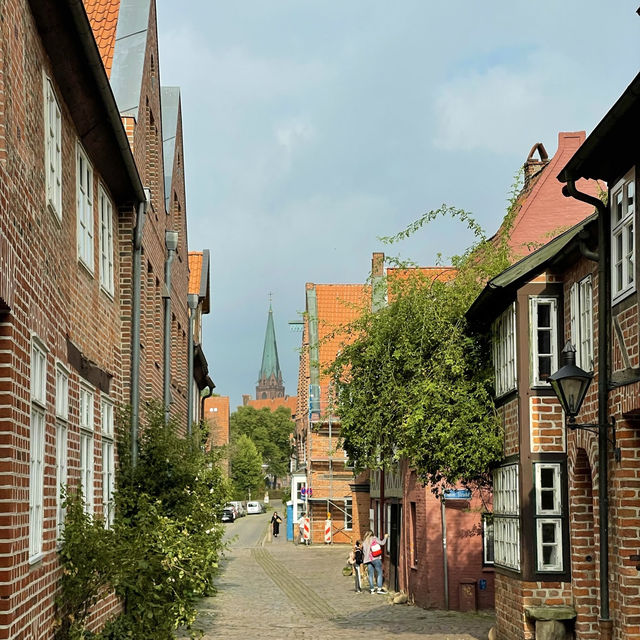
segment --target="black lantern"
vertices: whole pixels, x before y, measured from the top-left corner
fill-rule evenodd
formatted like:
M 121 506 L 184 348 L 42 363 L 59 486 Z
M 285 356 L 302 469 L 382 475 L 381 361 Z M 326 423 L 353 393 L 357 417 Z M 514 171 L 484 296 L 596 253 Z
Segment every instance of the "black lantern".
M 575 424 L 575 418 L 579 412 L 593 377 L 593 373 L 587 372 L 576 365 L 575 347 L 568 341 L 562 351 L 562 367 L 557 371 L 549 376 L 548 380 L 559 400 L 567 418 L 568 426 Z

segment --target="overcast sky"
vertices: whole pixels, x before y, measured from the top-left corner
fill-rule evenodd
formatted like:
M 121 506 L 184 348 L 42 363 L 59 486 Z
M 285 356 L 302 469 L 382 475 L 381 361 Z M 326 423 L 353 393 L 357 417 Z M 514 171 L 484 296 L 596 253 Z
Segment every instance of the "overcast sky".
M 373 250 L 402 255 L 424 265 L 434 264 L 439 251 L 448 256 L 462 252 L 473 240 L 456 224 L 441 220 L 397 247 L 385 248 L 377 237 L 396 233 L 425 212 L 444 203 L 471 211 L 490 234 L 498 228 L 512 179 L 534 143 L 543 142 L 550 156 L 556 152 L 558 131 L 592 130 L 639 71 L 640 52 L 638 0 L 541 0 L 521 3 L 513 0 L 440 2 L 425 0 L 247 0 L 240 2 L 201 0 L 157 0 L 162 85 L 182 87 L 189 249 L 212 251 L 211 313 L 205 320 L 203 345 L 218 393 L 230 396 L 233 410 L 246 392 L 255 395 L 271 291 L 280 361 L 288 395 L 295 395 L 301 335 L 287 326 L 303 312 L 305 283 L 356 283 L 367 279 Z

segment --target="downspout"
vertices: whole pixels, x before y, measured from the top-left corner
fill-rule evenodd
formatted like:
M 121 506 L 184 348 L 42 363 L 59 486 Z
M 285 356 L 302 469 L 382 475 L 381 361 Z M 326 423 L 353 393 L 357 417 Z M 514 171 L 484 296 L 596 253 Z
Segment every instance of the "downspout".
M 608 401 L 609 373 L 609 353 L 606 347 L 610 324 L 609 308 L 610 292 L 610 242 L 607 221 L 608 207 L 599 199 L 576 190 L 575 180 L 568 180 L 563 189 L 563 195 L 570 197 L 594 206 L 598 212 L 598 235 L 599 247 L 598 276 L 598 449 L 599 528 L 600 546 L 600 640 L 611 640 L 613 623 L 610 617 L 609 598 L 609 524 L 608 519 L 609 507 L 608 484 L 608 428 L 609 424 Z
M 188 294 L 187 299 L 190 316 L 188 328 L 188 371 L 187 388 L 188 392 L 187 396 L 188 400 L 187 413 L 187 434 L 190 436 L 192 432 L 194 394 L 194 346 L 193 342 L 195 319 L 199 298 L 198 294 Z
M 136 467 L 138 456 L 139 408 L 140 390 L 140 360 L 141 306 L 141 274 L 143 230 L 150 198 L 150 191 L 145 189 L 146 200 L 139 203 L 136 224 L 134 231 L 133 246 L 132 285 L 131 352 L 131 388 L 130 392 L 131 412 L 131 451 L 132 467 Z
M 163 365 L 163 399 L 165 424 L 169 423 L 171 398 L 170 391 L 170 358 L 171 334 L 171 267 L 178 243 L 178 231 L 166 231 L 165 232 L 165 243 L 167 250 L 167 256 L 165 260 L 165 288 L 163 293 L 164 311 L 164 342 Z

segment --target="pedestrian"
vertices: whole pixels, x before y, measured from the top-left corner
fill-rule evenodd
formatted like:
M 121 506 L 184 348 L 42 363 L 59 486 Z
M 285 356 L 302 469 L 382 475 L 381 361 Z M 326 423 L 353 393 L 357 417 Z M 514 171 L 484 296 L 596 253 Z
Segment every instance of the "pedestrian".
M 383 586 L 382 551 L 381 547 L 385 545 L 388 539 L 388 534 L 385 534 L 381 542 L 369 529 L 365 534 L 363 540 L 363 553 L 364 563 L 367 564 L 369 585 L 371 594 L 378 593 L 387 593 Z M 375 571 L 377 582 L 377 589 L 374 583 L 374 571 Z
M 363 551 L 361 542 L 357 540 L 353 551 L 354 563 L 355 589 L 356 592 L 362 592 L 361 584 L 362 586 L 361 577 L 361 569 L 363 562 Z
M 299 536 L 298 543 L 301 544 L 305 542 L 304 535 L 304 530 L 306 519 L 306 513 L 304 512 L 303 511 L 298 521 Z
M 280 524 L 282 523 L 282 519 L 276 511 L 274 511 L 274 513 L 271 519 L 271 522 L 273 534 L 274 537 L 278 537 Z

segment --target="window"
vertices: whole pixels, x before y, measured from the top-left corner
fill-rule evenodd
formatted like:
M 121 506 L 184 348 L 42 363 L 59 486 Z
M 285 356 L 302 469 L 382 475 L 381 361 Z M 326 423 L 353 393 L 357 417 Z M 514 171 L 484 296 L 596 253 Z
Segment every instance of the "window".
M 61 221 L 62 218 L 62 199 L 61 190 L 62 180 L 61 157 L 61 112 L 50 80 L 46 77 L 44 82 L 45 124 L 45 179 L 47 203 Z
M 46 391 L 46 354 L 43 348 L 37 343 L 33 341 L 31 353 L 31 403 L 29 476 L 29 557 L 31 562 L 37 560 L 42 552 L 43 540 L 44 506 L 44 453 L 45 431 Z
M 345 508 L 344 523 L 344 530 L 352 530 L 353 525 L 352 502 L 352 497 L 345 497 L 344 508 Z
M 100 186 L 99 193 L 100 233 L 100 283 L 104 290 L 113 296 L 114 290 L 113 257 L 114 254 L 113 239 L 113 206 L 110 200 L 102 186 Z
M 494 472 L 494 511 L 493 524 L 494 546 L 494 558 L 495 564 L 517 570 L 520 568 L 520 539 L 519 498 L 519 470 L 517 465 L 513 464 L 498 468 Z
M 102 493 L 103 515 L 106 528 L 113 524 L 114 513 L 113 496 L 115 488 L 114 477 L 114 444 L 113 440 L 114 432 L 114 420 L 113 405 L 109 402 L 103 399 L 101 410 L 102 440 Z
M 68 420 L 69 392 L 68 390 L 69 380 L 68 372 L 59 364 L 56 369 L 56 397 L 55 401 L 56 411 L 56 416 L 64 421 Z
M 516 376 L 515 321 L 515 304 L 513 304 L 498 317 L 493 326 L 493 349 L 497 397 L 515 389 L 517 380 Z
M 543 572 L 551 571 L 558 572 L 563 570 L 562 517 L 561 469 L 559 463 L 536 463 L 534 466 L 535 472 L 536 518 L 536 536 L 537 570 Z
M 558 368 L 557 361 L 557 300 L 553 298 L 530 298 L 531 323 L 532 367 L 532 386 L 545 385 L 550 374 Z
M 578 282 L 573 284 L 570 291 L 571 338 L 576 350 L 576 364 L 587 371 L 592 371 L 594 363 L 593 336 L 593 300 L 591 275 Z
M 635 253 L 634 240 L 635 196 L 635 171 L 632 170 L 610 190 L 611 220 L 611 234 L 612 272 L 611 276 L 612 298 L 614 303 L 635 289 Z
M 417 523 L 416 502 L 410 502 L 410 557 L 412 566 L 417 566 L 418 562 L 417 542 Z
M 57 506 L 56 529 L 56 537 L 60 540 L 67 509 L 63 508 L 62 489 L 68 482 L 67 450 L 68 444 L 68 433 L 66 424 L 59 422 L 56 426 L 56 502 Z
M 92 514 L 94 503 L 94 454 L 93 429 L 94 425 L 93 410 L 93 393 L 87 389 L 80 387 L 80 481 L 85 503 L 85 511 Z
M 482 516 L 483 538 L 483 565 L 493 565 L 495 557 L 494 550 L 494 531 L 493 514 L 489 513 L 484 513 Z
M 93 226 L 93 172 L 87 157 L 79 144 L 77 148 L 76 200 L 78 257 L 93 274 L 93 237 L 94 233 Z

